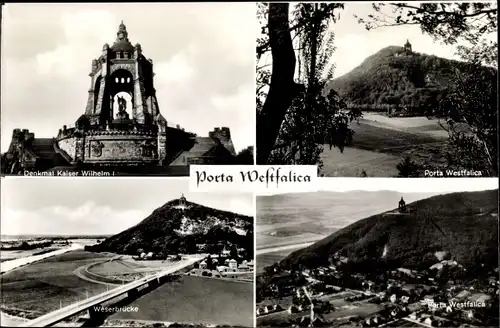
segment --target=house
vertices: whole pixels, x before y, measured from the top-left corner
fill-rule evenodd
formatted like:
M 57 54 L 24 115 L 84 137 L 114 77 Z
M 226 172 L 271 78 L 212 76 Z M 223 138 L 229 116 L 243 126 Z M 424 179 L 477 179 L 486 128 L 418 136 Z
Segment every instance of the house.
M 451 313 L 453 311 L 452 307 L 448 305 L 445 310 L 446 310 L 447 313 Z
M 270 313 L 274 312 L 274 310 L 273 305 L 266 305 L 264 309 L 265 313 Z
M 250 261 L 246 263 L 250 268 L 252 268 L 254 267 L 254 263 L 253 260 Z
M 248 265 L 244 264 L 240 264 L 238 267 L 239 270 L 244 271 L 248 271 L 249 269 Z
M 229 264 L 229 268 L 233 269 L 237 269 L 237 265 L 238 265 L 236 260 L 232 259 L 231 259 L 228 264 Z
M 205 261 L 201 261 L 203 262 L 200 262 L 199 267 L 201 269 L 207 269 L 207 263 Z
M 217 266 L 216 268 L 218 272 L 227 272 L 229 271 L 229 267 L 225 266 L 220 265 L 222 266 Z
M 412 312 L 409 316 L 409 317 L 411 320 L 415 320 L 417 319 L 417 315 L 416 312 Z
M 279 304 L 275 304 L 274 306 L 273 304 L 273 311 L 276 311 L 274 312 L 282 310 L 282 308 Z
M 395 303 L 397 301 L 397 297 L 396 294 L 392 294 L 389 299 L 392 303 Z
M 424 319 L 423 322 L 423 323 L 428 325 L 433 326 L 437 323 L 436 322 L 433 318 L 429 317 L 428 317 Z
M 147 254 L 143 252 L 143 253 L 140 254 L 140 258 L 142 259 L 146 258 L 146 256 Z
M 399 314 L 399 310 L 397 309 L 393 309 L 395 310 L 392 310 L 390 314 L 391 314 L 391 316 L 395 317 Z
M 145 257 L 147 259 L 152 259 L 154 255 L 153 256 L 153 252 L 148 252 Z
M 259 308 L 257 308 L 256 311 L 256 315 L 259 316 L 263 314 L 264 314 L 264 313 L 263 309 Z
M 409 301 L 409 297 L 407 296 L 402 296 L 401 299 L 401 301 L 403 304 L 407 304 Z

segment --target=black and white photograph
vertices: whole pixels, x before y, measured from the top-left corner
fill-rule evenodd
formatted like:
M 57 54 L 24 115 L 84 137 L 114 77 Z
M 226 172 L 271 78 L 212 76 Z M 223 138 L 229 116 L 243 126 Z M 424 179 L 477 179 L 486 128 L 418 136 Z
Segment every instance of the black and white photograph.
M 498 177 L 497 131 L 498 121 L 497 92 L 498 64 L 497 2 L 482 1 L 472 2 L 417 2 L 397 3 L 353 2 L 327 3 L 257 3 L 256 78 L 257 119 L 256 164 L 295 164 L 318 165 L 318 175 L 326 177 Z
M 360 179 L 340 185 L 333 179 L 325 179 L 319 191 L 306 193 L 294 193 L 257 196 L 256 227 L 256 315 L 258 327 L 465 327 L 499 327 L 498 210 L 498 180 L 494 178 L 470 178 L 467 184 L 460 178 L 446 184 L 440 179 L 377 179 Z
M 55 179 L 8 177 L 2 180 L 1 234 L 0 251 L 1 326 L 8 327 L 249 327 L 254 327 L 254 196 L 248 193 L 190 193 L 188 179 L 182 178 L 139 179 L 135 178 L 63 178 Z
M 245 3 L 56 3 L 10 3 L 2 6 L 1 51 L 1 82 L 2 104 L 1 164 L 3 174 L 42 176 L 86 176 L 143 175 L 188 176 L 191 164 L 253 164 L 253 146 L 255 142 L 254 54 L 255 40 L 255 4 Z

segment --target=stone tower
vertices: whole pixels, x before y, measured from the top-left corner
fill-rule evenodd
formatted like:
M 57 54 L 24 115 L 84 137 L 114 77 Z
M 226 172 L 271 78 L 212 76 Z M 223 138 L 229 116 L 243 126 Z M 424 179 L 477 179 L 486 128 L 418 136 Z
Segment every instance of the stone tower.
M 179 200 L 179 205 L 184 206 L 186 206 L 186 197 L 185 199 L 184 194 L 182 194 L 180 199 Z
M 412 53 L 412 45 L 410 44 L 408 38 L 404 46 L 404 50 L 406 54 L 408 54 Z
M 116 119 L 113 114 L 116 95 L 122 91 L 131 96 L 131 117 L 126 117 L 130 122 L 143 128 L 155 126 L 159 111 L 153 80 L 153 61 L 144 57 L 140 44 L 133 46 L 129 40 L 126 27 L 122 22 L 118 28 L 116 40 L 111 47 L 106 43 L 103 47 L 101 55 L 92 61 L 90 76 L 91 82 L 85 114 L 91 126 L 98 125 L 104 127 Z

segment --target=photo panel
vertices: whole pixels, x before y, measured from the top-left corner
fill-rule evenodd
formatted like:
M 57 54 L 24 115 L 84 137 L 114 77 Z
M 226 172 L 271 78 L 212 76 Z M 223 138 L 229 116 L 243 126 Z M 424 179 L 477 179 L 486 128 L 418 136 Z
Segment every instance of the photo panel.
M 498 177 L 498 109 L 497 102 L 498 58 L 497 3 L 488 1 L 460 3 L 441 2 L 425 3 L 378 3 L 355 1 L 328 3 L 257 3 L 258 34 L 256 43 L 257 141 L 257 164 L 298 164 L 319 165 L 319 175 L 326 177 Z
M 353 179 L 323 178 L 319 191 L 306 193 L 284 193 L 257 197 L 256 228 L 256 310 L 257 327 L 307 327 L 315 326 L 336 327 L 495 327 L 499 325 L 498 208 L 498 180 L 494 178 L 450 179 L 403 179 L 382 178 L 376 179 Z
M 1 158 L 2 174 L 41 176 L 112 176 L 123 175 L 188 176 L 190 164 L 253 164 L 253 148 L 255 136 L 254 85 L 254 67 L 255 25 L 254 4 L 246 3 L 148 3 L 107 4 L 103 3 L 64 3 L 58 4 L 28 3 L 2 5 L 2 131 Z
M 249 193 L 190 193 L 188 180 L 184 178 L 162 178 L 148 179 L 126 178 L 62 178 L 56 179 L 8 177 L 2 180 L 1 237 L 0 262 L 2 295 L 0 306 L 2 326 L 45 327 L 117 326 L 122 327 L 254 327 L 254 196 Z

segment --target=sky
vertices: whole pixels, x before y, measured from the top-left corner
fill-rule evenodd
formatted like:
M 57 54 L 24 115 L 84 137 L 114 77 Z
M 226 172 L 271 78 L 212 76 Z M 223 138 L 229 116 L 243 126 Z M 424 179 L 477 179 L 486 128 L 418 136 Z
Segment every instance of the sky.
M 335 192 L 368 191 L 392 191 L 406 193 L 428 193 L 439 194 L 457 192 L 477 191 L 498 189 L 498 178 L 413 178 L 409 179 L 391 178 L 319 178 L 314 181 L 314 189 L 318 191 Z M 304 193 L 291 194 L 289 190 L 284 190 L 278 193 L 272 192 L 264 196 L 270 196 L 290 193 L 291 197 L 295 197 Z
M 96 178 L 36 178 L 10 177 L 1 179 L 1 235 L 34 234 L 89 235 L 116 234 L 142 221 L 156 209 L 171 200 L 180 198 L 183 193 L 187 200 L 210 207 L 250 216 L 254 215 L 253 195 L 246 193 L 189 193 L 188 178 Z
M 357 20 L 353 15 L 355 14 L 363 18 L 367 18 L 369 14 L 376 14 L 371 6 L 372 2 L 359 2 L 355 3 L 345 3 L 343 10 L 335 11 L 339 16 L 339 20 L 330 26 L 330 31 L 335 32 L 335 38 L 334 45 L 336 49 L 332 56 L 331 62 L 335 64 L 334 78 L 345 74 L 361 64 L 366 58 L 384 48 L 390 46 L 403 46 L 407 40 L 411 43 L 413 51 L 450 59 L 460 59 L 456 54 L 456 46 L 445 45 L 429 36 L 422 33 L 418 25 L 412 25 L 380 28 L 367 31 L 363 24 L 359 24 Z M 496 33 L 488 36 L 489 40 L 496 40 Z M 262 59 L 269 64 L 270 61 L 270 55 Z M 392 14 L 384 9 L 384 13 Z
M 1 152 L 7 151 L 14 127 L 28 129 L 39 137 L 55 137 L 62 126 L 73 124 L 85 110 L 90 82 L 91 61 L 99 56 L 104 43 L 113 44 L 119 25 L 122 20 L 126 26 L 131 44 L 140 43 L 145 56 L 154 60 L 155 84 L 160 111 L 170 124 L 179 126 L 205 137 L 214 127 L 225 126 L 230 128 L 234 145 L 237 151 L 254 144 L 255 136 L 255 62 L 255 3 L 159 3 L 123 4 L 77 3 L 51 4 L 21 3 L 3 5 L 1 57 L 2 62 L 1 105 L 2 114 L 1 127 Z

